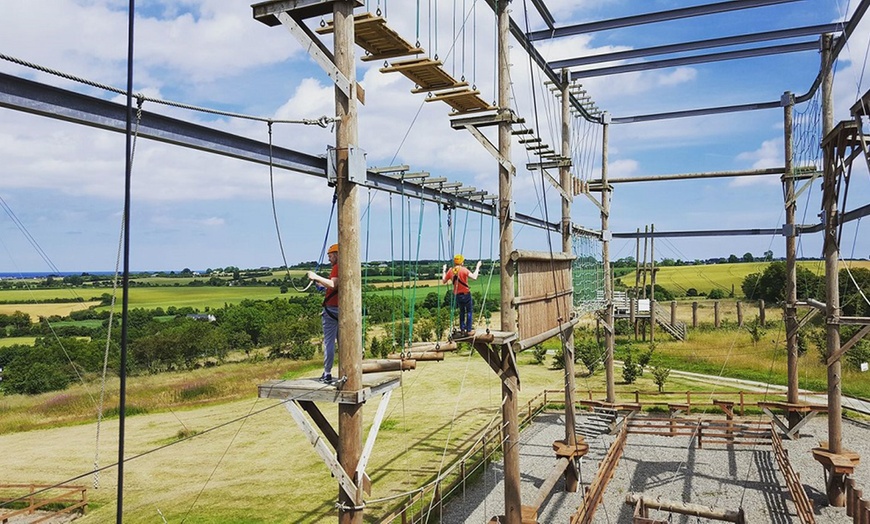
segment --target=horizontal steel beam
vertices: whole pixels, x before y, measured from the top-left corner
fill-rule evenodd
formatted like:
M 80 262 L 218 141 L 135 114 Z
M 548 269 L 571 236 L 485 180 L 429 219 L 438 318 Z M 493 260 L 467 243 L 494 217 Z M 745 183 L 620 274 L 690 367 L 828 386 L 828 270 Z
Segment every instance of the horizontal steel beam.
M 655 114 L 639 115 L 624 117 L 613 117 L 611 122 L 615 124 L 637 123 L 641 122 L 680 118 L 687 117 L 700 116 L 757 110 L 771 109 L 781 107 L 782 103 L 778 100 L 776 101 L 744 104 L 706 108 L 675 111 Z
M 326 159 L 321 157 L 283 148 L 211 128 L 143 110 L 142 118 L 138 128 L 138 135 L 144 138 L 292 171 L 326 179 Z M 6 74 L 0 72 L 0 107 L 120 133 L 126 133 L 127 106 Z M 456 207 L 488 215 L 496 215 L 497 206 L 455 195 L 449 195 L 436 188 L 397 179 L 387 175 L 369 171 L 366 183 L 361 186 L 433 202 L 446 203 Z M 560 225 L 527 215 L 517 213 L 514 220 L 519 223 L 552 231 L 560 231 Z
M 724 236 L 783 235 L 783 228 L 715 230 L 681 231 L 668 231 L 613 233 L 614 238 L 628 239 L 647 238 L 713 237 Z M 870 215 L 870 203 L 840 215 L 840 223 L 847 223 Z M 824 223 L 812 225 L 797 225 L 798 233 L 816 233 L 824 230 Z
M 636 63 L 582 70 L 572 70 L 571 74 L 574 79 L 595 77 L 651 70 L 672 67 L 757 57 L 807 51 L 817 51 L 819 46 L 818 40 L 812 41 L 725 52 L 690 56 L 661 60 L 637 62 Z
M 621 28 L 713 14 L 792 2 L 800 0 L 731 0 L 716 3 L 642 14 L 607 20 L 579 24 L 548 30 L 535 31 L 528 34 L 528 41 L 536 41 Z
M 579 57 L 572 58 L 549 62 L 549 66 L 557 70 L 562 68 L 583 66 L 587 65 L 655 56 L 752 43 L 793 38 L 837 32 L 841 30 L 843 24 L 824 24 L 797 28 L 757 33 L 673 44 Z

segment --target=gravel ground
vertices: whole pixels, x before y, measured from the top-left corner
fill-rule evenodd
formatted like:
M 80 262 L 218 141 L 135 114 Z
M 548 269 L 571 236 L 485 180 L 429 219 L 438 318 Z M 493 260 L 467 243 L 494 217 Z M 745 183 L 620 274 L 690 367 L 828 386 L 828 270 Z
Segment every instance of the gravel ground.
M 698 448 L 689 437 L 664 437 L 630 434 L 621 460 L 594 518 L 595 523 L 629 523 L 634 508 L 624 503 L 626 494 L 632 492 L 666 500 L 706 505 L 725 510 L 736 510 L 742 506 L 749 523 L 799 523 L 791 498 L 771 447 L 737 446 L 731 449 L 721 445 Z M 822 467 L 812 458 L 810 450 L 827 437 L 827 418 L 819 415 L 803 427 L 801 439 L 784 441 L 793 468 L 799 475 L 814 505 L 817 523 L 840 523 L 851 522 L 844 509 L 827 506 Z M 537 495 L 537 490 L 547 477 L 555 461 L 551 446 L 553 441 L 564 437 L 564 417 L 557 414 L 542 414 L 521 435 L 522 504 L 531 504 Z M 492 463 L 484 475 L 445 505 L 441 518 L 443 523 L 484 522 L 504 512 L 503 464 Z M 567 523 L 582 501 L 581 493 L 564 493 L 564 482 L 560 481 L 539 512 L 538 522 Z M 587 440 L 591 449 L 581 462 L 581 482 L 585 487 L 593 480 L 597 467 L 615 437 L 606 435 Z M 870 460 L 870 426 L 843 421 L 843 447 L 856 451 L 866 460 Z M 675 514 L 668 520 L 668 513 L 650 510 L 650 517 L 686 524 L 713 521 Z M 862 488 L 870 491 L 870 467 L 863 465 L 857 468 L 854 477 Z

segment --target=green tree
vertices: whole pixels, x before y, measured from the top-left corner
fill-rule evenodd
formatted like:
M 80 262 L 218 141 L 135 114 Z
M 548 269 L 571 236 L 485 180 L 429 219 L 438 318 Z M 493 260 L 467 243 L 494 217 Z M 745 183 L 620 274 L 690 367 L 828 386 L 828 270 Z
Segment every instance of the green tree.
M 671 370 L 669 368 L 665 368 L 656 366 L 652 369 L 653 380 L 658 387 L 658 392 L 663 392 L 664 385 L 668 377 Z
M 640 374 L 637 364 L 634 361 L 630 349 L 629 351 L 623 360 L 623 368 L 622 375 L 626 384 L 630 384 L 634 383 Z
M 742 258 L 743 262 L 754 262 L 754 256 L 749 252 L 748 252 L 744 254 Z

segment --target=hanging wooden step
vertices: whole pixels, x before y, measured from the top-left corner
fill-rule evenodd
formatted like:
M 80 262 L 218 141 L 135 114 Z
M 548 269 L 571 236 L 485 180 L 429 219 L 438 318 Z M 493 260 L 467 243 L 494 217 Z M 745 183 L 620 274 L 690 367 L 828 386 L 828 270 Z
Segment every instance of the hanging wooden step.
M 465 87 L 467 83 L 458 81 L 442 68 L 442 62 L 426 57 L 392 62 L 390 66 L 381 68 L 381 73 L 399 72 L 414 82 L 417 87 L 413 92 L 417 93 L 437 91 Z
M 477 90 L 462 88 L 460 89 L 440 93 L 426 99 L 426 102 L 443 101 L 452 107 L 456 113 L 467 113 L 491 110 L 496 109 L 479 96 L 480 92 Z
M 367 12 L 354 16 L 354 29 L 355 43 L 368 53 L 362 57 L 362 61 L 387 60 L 385 59 L 414 55 L 424 53 L 423 49 L 408 42 L 397 33 L 386 25 L 386 21 L 383 17 Z M 326 25 L 316 30 L 320 34 L 330 34 L 334 32 L 334 21 L 328 21 Z
M 531 143 L 540 143 L 542 140 L 540 138 L 535 137 L 533 138 L 521 139 L 518 141 L 522 144 Z

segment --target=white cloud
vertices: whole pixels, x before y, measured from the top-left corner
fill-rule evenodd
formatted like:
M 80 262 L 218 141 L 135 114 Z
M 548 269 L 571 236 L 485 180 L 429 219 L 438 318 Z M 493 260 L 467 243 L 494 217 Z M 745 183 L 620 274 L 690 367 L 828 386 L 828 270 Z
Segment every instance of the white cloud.
M 760 169 L 776 167 L 783 165 L 783 139 L 772 139 L 770 140 L 765 140 L 757 150 L 744 152 L 737 155 L 737 160 L 745 164 L 750 163 L 751 169 Z M 743 187 L 761 185 L 776 185 L 780 184 L 779 178 L 775 176 L 751 176 L 749 177 L 738 177 L 733 179 L 730 185 L 732 187 Z

